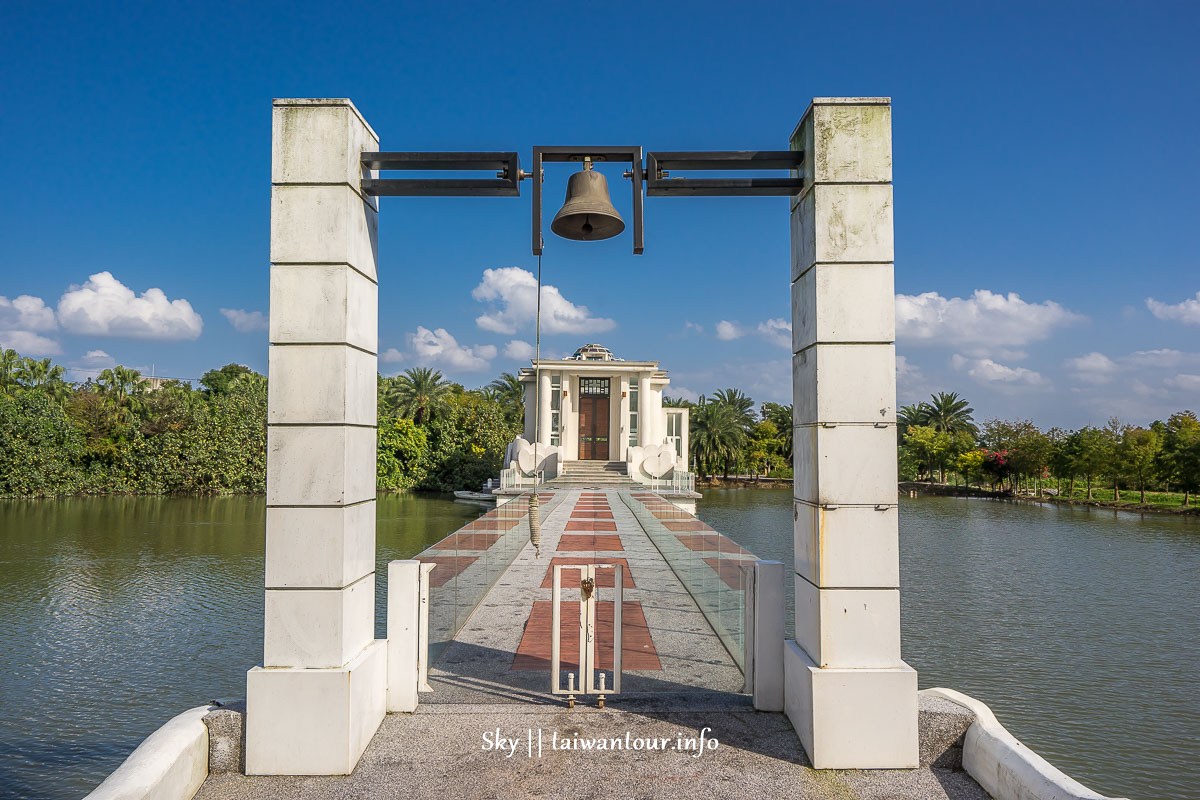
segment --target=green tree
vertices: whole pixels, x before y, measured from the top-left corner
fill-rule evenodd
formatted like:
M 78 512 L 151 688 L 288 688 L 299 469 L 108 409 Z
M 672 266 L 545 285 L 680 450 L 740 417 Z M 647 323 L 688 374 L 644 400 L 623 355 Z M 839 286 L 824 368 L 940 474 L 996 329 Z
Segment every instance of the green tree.
M 711 402 L 698 406 L 690 417 L 690 450 L 696 459 L 702 474 L 712 474 L 718 466 L 723 469 L 724 476 L 728 478 L 730 466 L 738 460 L 747 441 L 747 433 L 742 424 L 741 415 L 728 405 L 718 402 Z
M 967 432 L 973 434 L 977 431 L 972 417 L 974 410 L 967 401 L 954 392 L 948 393 L 940 392 L 930 396 L 931 400 L 924 404 L 924 418 L 921 424 L 929 426 L 938 431 L 949 433 Z
M 234 363 L 230 363 L 220 368 L 207 371 L 202 375 L 199 382 L 208 395 L 217 395 L 229 393 L 233 386 L 241 378 L 255 373 L 247 366 Z
M 1073 471 L 1084 477 L 1086 484 L 1086 499 L 1093 500 L 1093 482 L 1096 477 L 1105 474 L 1113 458 L 1112 441 L 1103 429 L 1087 426 L 1073 434 Z
M 410 489 L 419 484 L 423 478 L 428 443 L 425 430 L 417 426 L 409 418 L 384 418 L 379 421 L 377 459 L 377 486 L 381 489 L 397 490 Z
M 728 388 L 716 392 L 709 403 L 719 405 L 727 408 L 740 427 L 748 434 L 755 421 L 753 412 L 754 404 L 752 399 L 736 388 Z
M 82 447 L 81 438 L 61 406 L 45 392 L 30 391 L 11 396 L 0 394 L 0 495 L 49 496 L 78 492 L 82 485 L 82 474 L 78 465 Z
M 18 387 L 18 372 L 22 359 L 18 352 L 12 349 L 4 349 L 0 354 L 0 393 L 10 394 Z
M 449 396 L 461 393 L 462 386 L 458 386 L 459 392 L 454 392 L 453 385 L 444 379 L 440 371 L 424 367 L 419 367 L 406 370 L 402 375 L 395 377 L 395 388 L 396 406 L 399 413 L 411 417 L 419 426 L 434 417 L 440 407 Z
M 908 450 L 918 467 L 918 474 L 927 476 L 932 484 L 934 471 L 944 464 L 949 456 L 952 440 L 950 435 L 931 426 L 919 425 L 910 427 L 905 436 L 903 446 Z
M 1158 461 L 1162 448 L 1162 437 L 1156 430 L 1127 426 L 1122 435 L 1119 451 L 1119 457 L 1124 473 L 1130 477 L 1140 492 L 1140 503 L 1145 504 L 1146 485 L 1155 475 Z
M 504 412 L 507 420 L 512 423 L 523 423 L 524 417 L 524 387 L 520 382 L 518 377 L 514 373 L 504 372 L 486 387 L 491 390 L 494 398 Z
M 1191 411 L 1183 411 L 1170 416 L 1166 423 L 1161 458 L 1164 471 L 1171 483 L 1184 493 L 1183 505 L 1188 507 L 1191 495 L 1200 489 L 1200 419 Z

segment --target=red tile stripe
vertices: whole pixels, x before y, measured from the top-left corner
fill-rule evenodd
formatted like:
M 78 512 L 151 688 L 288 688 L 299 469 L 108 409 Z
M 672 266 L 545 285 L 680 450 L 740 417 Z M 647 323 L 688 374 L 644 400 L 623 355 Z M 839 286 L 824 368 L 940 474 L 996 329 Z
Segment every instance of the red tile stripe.
M 510 670 L 546 670 L 550 669 L 552 605 L 551 601 L 535 601 Z M 625 601 L 623 605 L 622 622 L 623 633 L 622 664 L 623 670 L 661 670 L 661 664 L 640 603 L 636 601 Z M 561 669 L 578 670 L 579 630 L 579 601 L 565 601 L 561 603 L 560 637 Z M 614 606 L 613 602 L 599 601 L 596 610 L 597 660 L 599 669 L 611 670 L 613 666 L 613 630 Z

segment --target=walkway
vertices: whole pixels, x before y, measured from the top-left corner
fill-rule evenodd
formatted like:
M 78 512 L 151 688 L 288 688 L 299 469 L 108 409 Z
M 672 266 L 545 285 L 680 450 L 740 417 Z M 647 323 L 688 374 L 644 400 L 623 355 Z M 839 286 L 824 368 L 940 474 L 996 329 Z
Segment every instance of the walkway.
M 422 693 L 415 714 L 388 714 L 351 776 L 315 777 L 249 777 L 238 774 L 211 774 L 196 796 L 197 800 L 248 800 L 252 798 L 572 798 L 789 797 L 798 800 L 876 800 L 910 798 L 985 800 L 987 796 L 964 771 L 950 769 L 814 771 L 785 715 L 756 712 L 742 690 L 743 676 L 721 637 L 737 652 L 741 563 L 754 556 L 654 494 L 627 489 L 563 489 L 542 493 L 541 556 L 529 544 L 524 497 L 487 514 L 418 556 L 436 562 L 430 627 L 465 622 L 430 670 L 431 692 Z M 625 566 L 623 693 L 609 696 L 607 710 L 596 710 L 594 698 L 581 697 L 574 711 L 549 693 L 551 566 L 603 562 Z M 964 731 L 971 718 L 922 698 L 922 763 L 938 757 Z M 578 604 L 566 600 L 579 572 L 563 569 L 562 669 L 576 669 Z M 612 669 L 612 580 L 599 580 L 599 667 Z M 491 577 L 496 580 L 470 615 L 465 599 L 478 596 Z

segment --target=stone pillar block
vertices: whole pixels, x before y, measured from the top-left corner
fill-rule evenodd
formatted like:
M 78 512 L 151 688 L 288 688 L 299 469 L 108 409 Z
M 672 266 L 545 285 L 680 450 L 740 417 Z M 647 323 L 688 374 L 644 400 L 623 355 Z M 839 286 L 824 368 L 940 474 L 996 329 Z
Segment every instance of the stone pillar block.
M 375 461 L 376 433 L 374 427 L 328 426 L 270 426 L 268 431 L 267 474 L 267 506 L 342 506 L 374 499 L 376 475 Z
M 892 185 L 815 184 L 800 200 L 791 213 L 793 281 L 815 263 L 891 263 L 894 253 L 892 194 Z
M 823 506 L 867 505 L 895 505 L 897 491 L 896 433 L 894 425 L 883 423 L 879 425 L 824 423 L 816 426 L 800 426 L 794 429 L 794 495 L 798 500 Z
M 318 100 L 285 100 L 274 103 L 272 125 L 272 184 L 343 185 L 358 192 L 363 179 L 377 176 L 376 172 L 362 168 L 361 153 L 378 151 L 379 138 L 354 107 L 341 101 Z M 374 206 L 377 198 L 364 198 Z
M 898 512 L 895 506 L 874 507 L 852 506 L 830 508 L 794 501 L 794 538 L 795 572 L 812 584 L 825 587 L 862 588 L 899 587 L 898 525 Z
M 549 445 L 551 440 L 552 412 L 551 402 L 552 394 L 551 375 L 547 370 L 541 370 L 539 377 L 539 387 L 538 434 L 537 441 L 543 445 Z
M 895 315 L 893 269 L 891 264 L 834 264 L 814 264 L 799 276 L 792 286 L 793 352 L 799 352 L 817 343 L 890 343 L 894 337 Z
M 377 418 L 377 356 L 358 349 L 341 345 L 276 345 L 269 348 L 268 424 L 342 424 L 374 426 Z
M 900 606 L 898 589 L 856 589 L 818 588 L 798 574 L 795 578 L 795 639 L 817 666 L 847 668 L 881 668 L 894 667 L 900 664 Z
M 265 595 L 264 646 L 264 665 L 268 667 L 337 668 L 347 663 L 374 638 L 374 575 L 373 571 L 346 588 L 328 589 L 267 589 Z
M 305 344 L 312 343 L 345 344 L 372 353 L 377 352 L 378 336 L 378 291 L 376 283 L 346 265 L 284 265 L 272 267 L 270 283 L 270 342 L 277 344 Z
M 363 648 L 349 663 L 334 669 L 253 668 L 247 674 L 246 769 L 247 775 L 350 775 L 385 714 L 386 644 L 380 639 Z
M 815 344 L 793 356 L 794 421 L 796 425 L 832 423 L 894 423 L 896 419 L 896 387 L 894 346 L 890 344 L 869 345 L 857 344 Z
M 787 641 L 784 652 L 785 690 L 785 711 L 816 769 L 873 769 L 916 768 L 919 762 L 917 720 L 917 673 L 906 664 L 884 669 L 854 668 L 819 668 L 794 641 Z
M 270 507 L 266 509 L 266 541 L 265 556 L 267 588 L 342 588 L 375 571 L 376 504 L 371 501 L 350 506 L 323 508 L 290 508 Z
M 350 266 L 371 280 L 377 280 L 377 211 L 360 195 L 346 186 L 277 185 L 272 188 L 271 241 L 270 260 L 275 265 L 292 264 L 304 265 L 327 264 L 342 264 Z

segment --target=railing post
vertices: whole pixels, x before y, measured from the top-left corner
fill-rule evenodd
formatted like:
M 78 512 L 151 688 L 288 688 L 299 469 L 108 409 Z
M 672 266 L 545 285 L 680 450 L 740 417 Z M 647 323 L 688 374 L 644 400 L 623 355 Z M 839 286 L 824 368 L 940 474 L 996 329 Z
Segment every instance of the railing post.
M 417 708 L 422 658 L 420 645 L 422 600 L 421 593 L 422 563 L 415 560 L 397 560 L 388 563 L 387 606 L 387 649 L 388 653 L 387 712 L 412 712 Z
M 747 682 L 752 693 L 755 710 L 779 712 L 784 710 L 784 682 L 783 667 L 784 645 L 784 565 L 780 561 L 760 561 L 753 564 L 751 587 L 747 594 L 752 616 L 748 631 L 746 662 Z

